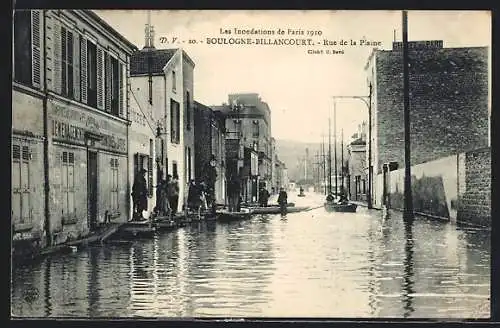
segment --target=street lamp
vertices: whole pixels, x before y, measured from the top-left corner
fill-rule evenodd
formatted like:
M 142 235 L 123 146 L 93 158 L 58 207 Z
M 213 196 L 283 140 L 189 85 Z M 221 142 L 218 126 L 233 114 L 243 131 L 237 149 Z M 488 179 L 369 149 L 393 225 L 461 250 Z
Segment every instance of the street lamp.
M 372 108 L 371 104 L 372 94 L 372 84 L 370 81 L 369 86 L 369 96 L 333 96 L 334 100 L 337 99 L 358 99 L 362 101 L 367 106 L 368 110 L 368 154 L 368 188 L 367 203 L 369 209 L 373 209 L 372 196 L 372 183 L 373 177 L 372 154 Z

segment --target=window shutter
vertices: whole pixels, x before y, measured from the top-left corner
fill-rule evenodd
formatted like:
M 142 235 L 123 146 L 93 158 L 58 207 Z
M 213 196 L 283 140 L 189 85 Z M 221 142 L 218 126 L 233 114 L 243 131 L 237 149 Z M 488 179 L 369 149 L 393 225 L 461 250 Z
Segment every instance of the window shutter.
M 148 173 L 147 171 L 148 179 L 148 191 L 150 198 L 153 194 L 153 158 L 149 156 L 146 156 L 147 160 L 147 167 Z
M 124 65 L 120 63 L 119 66 L 119 83 L 118 81 L 119 87 L 119 116 L 123 118 L 125 117 L 124 112 L 124 103 L 125 89 L 124 76 L 125 78 L 124 69 L 125 65 Z
M 42 39 L 41 41 L 42 36 L 41 29 L 41 15 L 40 11 L 35 10 L 31 11 L 32 19 L 32 78 L 32 83 L 34 87 L 40 87 L 41 83 L 41 47 Z
M 105 59 L 105 111 L 107 112 L 111 112 L 112 89 L 112 71 L 111 58 L 109 54 L 106 54 Z
M 53 26 L 53 43 L 54 41 L 53 50 L 53 55 L 52 53 L 53 59 L 53 91 L 61 95 L 62 89 L 62 47 L 61 30 L 61 26 L 60 22 L 55 19 Z
M 62 61 L 61 82 L 61 86 L 62 94 L 66 96 L 68 95 L 68 94 L 67 85 L 68 87 L 67 78 L 67 73 L 68 75 L 67 66 L 68 55 L 67 38 L 67 30 L 65 27 L 61 27 L 61 53 L 62 53 L 61 57 Z
M 87 103 L 87 81 L 88 77 L 87 72 L 87 40 L 82 35 L 80 38 L 81 43 L 80 44 L 80 54 L 81 52 L 80 61 L 80 73 L 81 81 L 80 87 L 81 95 L 81 100 L 83 103 Z
M 104 94 L 103 96 L 104 90 L 104 50 L 98 46 L 97 51 L 97 108 L 102 110 L 103 108 L 104 110 Z
M 73 79 L 74 93 L 74 97 L 77 101 L 81 101 L 80 88 L 80 55 L 79 57 L 80 51 L 80 36 L 78 33 L 74 33 L 73 36 L 74 50 L 73 50 L 75 55 L 73 57 Z

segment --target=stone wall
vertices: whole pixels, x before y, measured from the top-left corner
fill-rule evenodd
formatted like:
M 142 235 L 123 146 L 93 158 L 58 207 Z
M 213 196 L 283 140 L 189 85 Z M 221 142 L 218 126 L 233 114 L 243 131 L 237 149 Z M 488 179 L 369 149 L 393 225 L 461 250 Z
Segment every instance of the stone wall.
M 491 226 L 491 148 L 485 148 L 474 151 L 465 153 L 463 164 L 459 170 L 459 179 L 466 184 L 460 188 L 458 207 L 458 211 L 457 222 L 462 223 L 469 223 L 482 226 Z

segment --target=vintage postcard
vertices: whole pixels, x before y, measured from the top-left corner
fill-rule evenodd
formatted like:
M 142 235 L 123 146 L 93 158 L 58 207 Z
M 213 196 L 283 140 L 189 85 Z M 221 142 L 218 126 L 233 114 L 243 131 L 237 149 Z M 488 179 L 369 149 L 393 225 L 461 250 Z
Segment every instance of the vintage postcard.
M 167 10 L 14 10 L 12 86 L 11 185 L 12 272 L 11 317 L 16 318 L 332 318 L 371 319 L 428 318 L 446 320 L 490 317 L 491 193 L 491 15 L 489 11 Z

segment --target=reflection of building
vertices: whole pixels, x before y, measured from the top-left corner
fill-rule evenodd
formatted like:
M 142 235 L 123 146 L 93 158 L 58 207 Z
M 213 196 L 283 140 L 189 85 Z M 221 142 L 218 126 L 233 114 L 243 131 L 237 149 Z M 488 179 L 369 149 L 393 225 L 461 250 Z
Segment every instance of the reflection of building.
M 212 182 L 217 203 L 221 204 L 225 204 L 225 188 L 226 184 L 225 163 L 225 121 L 223 116 L 220 112 L 216 112 L 201 103 L 194 102 L 194 110 L 195 154 L 195 169 L 197 178 L 208 179 Z M 214 182 L 209 179 L 214 174 Z
M 416 167 L 411 172 L 417 175 L 412 181 L 415 210 L 449 218 L 457 198 L 457 168 L 450 170 L 450 166 L 439 161 L 457 162 L 456 157 L 458 153 L 469 152 L 488 146 L 488 47 L 443 48 L 443 41 L 418 41 L 409 43 L 410 68 L 409 73 L 410 80 L 411 164 Z M 392 50 L 376 50 L 371 54 L 365 68 L 369 81 L 373 85 L 372 108 L 372 140 L 374 177 L 373 194 L 374 205 L 380 207 L 390 193 L 393 207 L 402 207 L 404 152 L 402 59 L 400 42 L 394 42 Z M 389 174 L 399 166 L 400 170 Z M 392 168 L 388 168 L 390 162 Z
M 155 161 L 149 160 L 149 167 L 156 171 L 162 171 L 164 175 L 168 174 L 179 177 L 179 208 L 181 208 L 188 179 L 194 177 L 194 152 L 193 105 L 193 77 L 194 63 L 182 49 L 155 49 L 152 43 L 147 42 L 147 46 L 132 55 L 130 67 L 132 96 L 142 111 L 146 111 L 147 107 L 152 107 L 152 120 L 150 128 L 158 132 L 155 142 L 156 147 L 152 146 L 147 154 L 153 159 L 156 152 Z M 151 175 L 152 185 L 156 185 Z
M 33 10 L 29 11 L 16 11 L 14 15 L 14 52 L 12 125 L 12 220 L 15 239 L 46 239 L 48 245 L 57 244 L 85 234 L 108 216 L 125 221 L 128 215 L 127 138 L 127 65 L 131 52 L 137 48 L 123 37 L 91 11 L 83 10 Z

